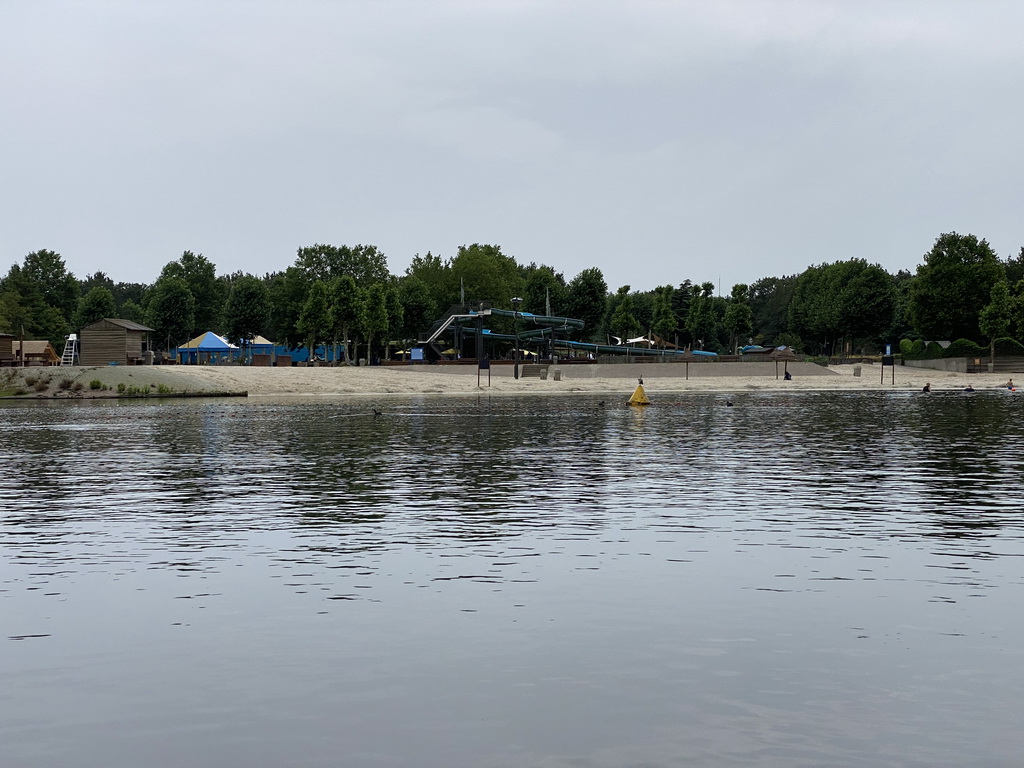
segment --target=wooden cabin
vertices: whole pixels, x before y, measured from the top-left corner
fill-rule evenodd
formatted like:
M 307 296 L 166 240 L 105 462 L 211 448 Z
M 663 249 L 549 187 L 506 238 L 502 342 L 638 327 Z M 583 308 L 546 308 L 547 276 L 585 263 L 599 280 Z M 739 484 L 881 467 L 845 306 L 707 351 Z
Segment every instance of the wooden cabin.
M 132 321 L 121 319 L 104 318 L 82 328 L 80 335 L 80 364 L 84 366 L 117 364 L 124 365 L 132 365 L 142 360 L 147 333 L 153 333 L 152 329 Z
M 16 337 L 9 334 L 0 334 L 0 366 L 13 366 L 15 362 L 14 345 L 16 341 Z

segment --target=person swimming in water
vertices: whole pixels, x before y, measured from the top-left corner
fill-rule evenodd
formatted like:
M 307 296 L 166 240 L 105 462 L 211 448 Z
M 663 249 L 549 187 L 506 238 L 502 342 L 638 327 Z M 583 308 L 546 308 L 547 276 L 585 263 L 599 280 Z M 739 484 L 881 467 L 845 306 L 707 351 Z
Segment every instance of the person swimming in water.
M 924 386 L 922 390 L 922 391 L 926 393 L 930 393 L 931 389 L 930 382 L 927 382 Z
M 964 391 L 967 392 L 975 392 L 975 390 L 971 384 L 970 383 L 965 387 Z

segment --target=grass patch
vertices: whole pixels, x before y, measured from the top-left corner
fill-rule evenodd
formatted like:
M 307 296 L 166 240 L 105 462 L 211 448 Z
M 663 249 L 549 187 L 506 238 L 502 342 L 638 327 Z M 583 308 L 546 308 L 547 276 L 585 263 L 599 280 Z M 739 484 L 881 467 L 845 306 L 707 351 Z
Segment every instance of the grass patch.
M 89 382 L 89 388 L 92 390 L 101 390 L 105 388 L 101 380 L 97 379 L 94 379 Z

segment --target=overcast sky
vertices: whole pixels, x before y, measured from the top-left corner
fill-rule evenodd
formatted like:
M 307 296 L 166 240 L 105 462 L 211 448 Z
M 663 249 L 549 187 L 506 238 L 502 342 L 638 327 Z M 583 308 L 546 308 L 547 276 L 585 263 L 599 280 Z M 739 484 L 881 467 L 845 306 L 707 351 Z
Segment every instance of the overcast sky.
M 293 262 L 297 248 L 317 243 L 378 245 L 398 275 L 418 252 L 451 257 L 462 244 L 495 243 L 521 263 L 549 263 L 569 279 L 587 267 L 600 266 L 611 289 L 626 283 L 643 290 L 688 279 L 722 286 L 801 271 L 814 264 L 861 256 L 892 271 L 915 268 L 941 232 L 956 231 L 986 237 L 1003 259 L 1023 245 L 1024 3 L 973 1 L 656 2 L 429 0 L 187 2 L 0 0 L 0 264 L 4 271 L 34 249 L 56 249 L 79 278 L 100 269 L 117 281 L 149 282 L 185 249 L 203 253 L 223 273 L 281 271 Z

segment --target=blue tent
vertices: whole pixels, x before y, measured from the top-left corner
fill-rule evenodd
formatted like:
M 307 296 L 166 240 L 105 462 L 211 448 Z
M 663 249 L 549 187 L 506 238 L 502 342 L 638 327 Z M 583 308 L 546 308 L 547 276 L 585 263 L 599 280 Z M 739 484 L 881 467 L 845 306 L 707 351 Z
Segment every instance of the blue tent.
M 189 363 L 194 364 L 206 362 L 214 363 L 224 359 L 231 359 L 238 351 L 238 347 L 229 343 L 222 337 L 212 332 L 207 332 L 176 348 L 176 354 L 181 364 Z

